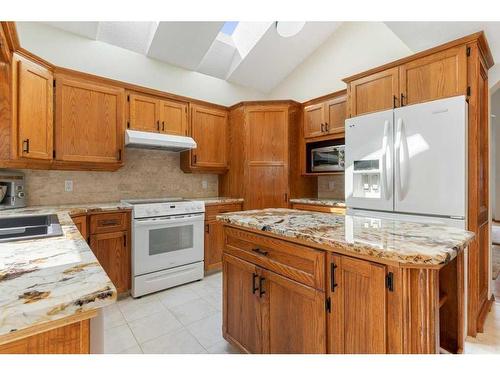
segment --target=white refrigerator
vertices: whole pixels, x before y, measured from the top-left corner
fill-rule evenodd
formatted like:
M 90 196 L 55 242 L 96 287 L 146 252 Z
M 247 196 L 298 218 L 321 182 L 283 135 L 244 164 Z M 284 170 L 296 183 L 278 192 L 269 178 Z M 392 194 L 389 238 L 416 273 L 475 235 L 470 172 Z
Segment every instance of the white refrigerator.
M 441 223 L 466 229 L 467 195 L 467 103 L 464 95 L 450 98 L 388 110 L 356 117 L 346 120 L 345 139 L 345 190 L 348 213 L 362 216 L 398 218 L 403 220 Z

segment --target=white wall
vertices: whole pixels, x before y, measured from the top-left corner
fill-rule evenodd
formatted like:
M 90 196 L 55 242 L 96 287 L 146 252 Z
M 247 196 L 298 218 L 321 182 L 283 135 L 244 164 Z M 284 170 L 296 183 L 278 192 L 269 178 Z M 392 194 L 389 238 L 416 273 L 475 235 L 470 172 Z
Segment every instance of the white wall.
M 412 53 L 404 43 L 382 22 L 347 22 L 342 24 L 329 39 L 312 54 L 269 94 L 271 98 L 287 98 L 296 100 L 301 102 L 339 90 L 343 89 L 347 86 L 342 82 L 343 78 L 406 56 Z
M 92 40 L 39 23 L 33 22 L 16 22 L 17 28 L 22 47 L 56 65 L 130 83 L 224 105 L 231 105 L 243 100 L 256 100 L 265 98 L 265 94 L 251 89 L 200 73 L 187 70 L 165 63 L 125 49 L 98 41 Z

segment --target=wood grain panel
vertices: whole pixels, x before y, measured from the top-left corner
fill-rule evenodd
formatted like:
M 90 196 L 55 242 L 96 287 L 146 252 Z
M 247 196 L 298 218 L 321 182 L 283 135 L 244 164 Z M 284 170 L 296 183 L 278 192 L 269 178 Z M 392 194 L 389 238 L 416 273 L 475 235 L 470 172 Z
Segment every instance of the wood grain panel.
M 325 299 L 324 293 L 286 278 L 270 271 L 262 271 L 259 294 L 263 296 L 262 305 L 264 318 L 263 323 L 263 330 L 266 334 L 265 353 L 280 354 L 326 354 L 326 332 Z
M 72 218 L 73 222 L 78 229 L 83 238 L 87 241 L 88 241 L 88 230 L 87 219 L 87 215 L 79 215 L 77 216 L 72 216 Z
M 408 62 L 400 67 L 400 78 L 401 92 L 404 96 L 402 105 L 409 105 L 437 99 L 466 94 L 467 82 L 467 67 L 466 46 L 463 45 Z
M 90 246 L 99 262 L 106 272 L 108 276 L 115 286 L 118 293 L 126 292 L 130 289 L 131 279 L 131 257 L 129 244 L 130 240 L 127 232 L 111 232 L 113 233 L 94 234 L 90 236 Z
M 351 117 L 367 113 L 380 111 L 393 108 L 395 104 L 398 106 L 399 92 L 399 68 L 395 67 L 390 69 L 357 79 L 351 82 L 349 86 L 349 105 Z
M 223 302 L 224 306 L 223 311 L 223 337 L 233 342 L 238 343 L 240 348 L 246 352 L 255 354 L 263 352 L 262 313 L 258 294 L 254 288 L 258 276 L 256 267 L 249 263 L 229 255 L 225 254 L 223 258 Z
M 325 102 L 325 127 L 328 134 L 345 133 L 345 122 L 347 114 L 347 98 L 344 94 L 344 96 L 340 96 Z
M 94 234 L 126 231 L 130 223 L 130 216 L 128 212 L 124 212 L 116 211 L 117 212 L 95 213 L 90 215 L 90 234 Z
M 87 319 L 82 321 L 74 323 L 25 338 L 5 344 L 0 345 L 0 354 L 90 354 L 90 321 Z
M 171 101 L 161 100 L 160 103 L 160 123 L 162 132 L 168 134 L 182 136 L 188 136 L 188 131 L 187 123 L 188 119 L 187 108 L 187 103 L 180 103 Z
M 20 157 L 32 159 L 51 160 L 53 156 L 53 77 L 51 72 L 45 68 L 16 55 L 14 59 L 16 66 L 14 70 L 15 73 L 13 86 L 15 89 L 15 104 L 14 123 L 17 128 L 17 153 Z
M 67 161 L 103 163 L 117 163 L 121 161 L 121 152 L 124 140 L 124 126 L 123 122 L 124 106 L 124 89 L 96 84 L 64 76 L 56 76 L 56 125 L 55 129 L 56 153 L 56 160 Z
M 386 316 L 385 266 L 344 256 L 328 254 L 328 277 L 330 281 L 328 292 L 331 299 L 331 312 L 328 319 L 329 345 L 329 352 L 343 354 L 358 354 L 363 353 L 367 354 L 386 353 L 387 349 L 386 342 L 387 333 Z M 332 286 L 331 280 L 336 281 Z M 332 279 L 332 270 L 335 271 Z M 332 265 L 337 267 L 332 269 Z
M 292 208 L 295 209 L 309 211 L 340 214 L 341 215 L 345 215 L 347 209 L 343 208 L 333 207 L 327 206 L 308 204 L 296 203 L 292 203 Z
M 159 122 L 160 116 L 160 101 L 156 98 L 148 96 L 135 94 L 129 94 L 129 117 L 130 129 L 151 132 L 159 132 L 160 130 Z
M 222 269 L 222 257 L 224 245 L 224 228 L 223 223 L 213 220 L 211 221 L 205 221 L 204 250 L 204 267 L 205 271 L 213 271 Z
M 313 138 L 324 134 L 324 124 L 325 120 L 324 107 L 324 103 L 319 103 L 304 107 L 304 138 Z
M 254 166 L 248 166 L 247 175 L 247 182 L 245 188 L 248 192 L 245 196 L 244 206 L 246 210 L 255 209 L 272 208 L 283 208 L 288 206 L 288 180 L 285 166 L 281 165 L 273 166 Z
M 232 228 L 226 227 L 226 231 L 225 252 L 238 257 L 287 277 L 291 279 L 320 290 L 325 290 L 325 275 L 324 271 L 325 267 L 325 253 L 290 242 L 272 238 L 267 236 L 261 236 L 245 231 Z

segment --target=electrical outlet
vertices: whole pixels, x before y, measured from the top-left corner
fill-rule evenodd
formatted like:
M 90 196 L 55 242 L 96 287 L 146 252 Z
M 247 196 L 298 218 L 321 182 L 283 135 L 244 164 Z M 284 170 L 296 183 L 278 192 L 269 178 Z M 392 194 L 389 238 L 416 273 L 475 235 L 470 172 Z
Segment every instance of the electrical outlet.
M 329 181 L 328 185 L 329 189 L 329 190 L 333 190 L 335 187 L 335 182 L 333 181 Z
M 208 190 L 208 184 L 207 180 L 202 180 L 202 189 L 206 190 L 207 188 Z
M 73 181 L 71 180 L 65 180 L 65 191 L 68 192 L 72 192 L 73 190 Z

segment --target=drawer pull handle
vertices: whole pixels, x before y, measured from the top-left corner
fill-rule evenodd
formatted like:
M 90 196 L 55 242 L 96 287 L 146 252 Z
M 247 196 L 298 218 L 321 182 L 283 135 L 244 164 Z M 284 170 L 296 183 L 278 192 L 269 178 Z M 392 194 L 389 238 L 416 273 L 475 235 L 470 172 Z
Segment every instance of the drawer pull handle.
M 256 280 L 258 277 L 259 276 L 255 273 L 253 273 L 252 276 L 253 277 L 252 282 L 252 294 L 256 294 L 254 293 L 259 289 L 256 285 Z
M 261 297 L 267 292 L 264 289 L 264 283 L 266 279 L 262 277 L 260 277 L 259 280 L 259 297 Z
M 117 220 L 111 220 L 107 219 L 109 220 L 100 220 L 99 222 L 99 226 L 109 226 L 118 225 L 119 223 L 119 221 Z
M 332 262 L 330 266 L 331 268 L 330 276 L 331 278 L 331 291 L 334 292 L 336 287 L 338 286 L 338 285 L 335 280 L 335 270 L 337 267 L 337 265 L 333 263 Z
M 252 251 L 261 255 L 266 256 L 268 255 L 268 252 L 266 251 L 264 251 L 259 248 L 252 248 Z

